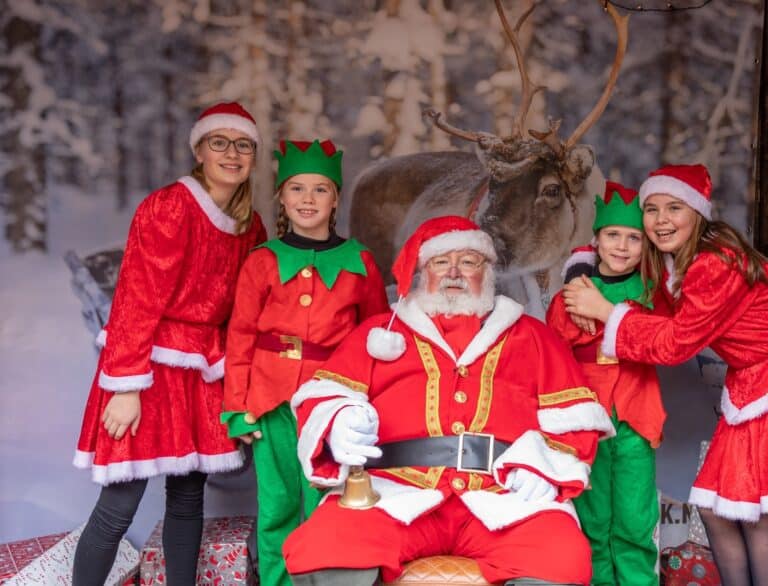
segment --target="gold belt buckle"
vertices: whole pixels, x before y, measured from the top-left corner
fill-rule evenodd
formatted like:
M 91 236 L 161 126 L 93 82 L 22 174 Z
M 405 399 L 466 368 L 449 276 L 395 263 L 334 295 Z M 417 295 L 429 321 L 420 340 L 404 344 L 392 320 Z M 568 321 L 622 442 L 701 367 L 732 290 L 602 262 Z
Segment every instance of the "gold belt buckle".
M 279 357 L 297 360 L 302 360 L 302 339 L 297 336 L 287 335 L 280 335 L 279 338 L 281 343 L 286 344 L 290 344 L 292 347 L 279 353 Z
M 597 351 L 596 359 L 596 363 L 600 365 L 605 365 L 618 364 L 620 359 L 613 357 L 609 357 L 603 354 L 602 349 L 600 344 L 598 344 Z

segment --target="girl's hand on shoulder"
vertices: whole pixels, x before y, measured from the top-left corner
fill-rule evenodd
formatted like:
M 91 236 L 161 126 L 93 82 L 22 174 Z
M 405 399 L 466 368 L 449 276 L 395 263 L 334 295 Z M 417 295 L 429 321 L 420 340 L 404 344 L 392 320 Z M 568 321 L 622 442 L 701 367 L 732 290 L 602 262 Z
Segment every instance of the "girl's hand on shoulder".
M 613 308 L 613 304 L 607 301 L 596 287 L 592 281 L 584 276 L 580 277 L 564 286 L 563 293 L 566 311 L 573 315 L 578 315 L 583 318 L 600 320 L 606 322 Z
M 252 444 L 254 440 L 262 439 L 262 431 L 254 431 L 254 432 L 238 436 L 239 440 L 248 445 Z
M 141 403 L 139 395 L 140 391 L 127 391 L 129 392 L 115 393 L 110 399 L 105 408 L 101 419 L 105 429 L 110 437 L 117 440 L 122 439 L 128 429 L 130 429 L 131 435 L 135 437 L 141 418 Z

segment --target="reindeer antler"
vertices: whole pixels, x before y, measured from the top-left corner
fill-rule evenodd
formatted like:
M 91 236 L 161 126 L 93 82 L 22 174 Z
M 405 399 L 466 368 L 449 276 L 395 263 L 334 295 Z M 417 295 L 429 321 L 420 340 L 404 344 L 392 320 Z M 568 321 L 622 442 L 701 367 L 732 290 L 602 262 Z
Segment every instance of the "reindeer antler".
M 441 120 L 442 113 L 432 108 L 427 108 L 422 111 L 422 116 L 426 117 L 431 119 L 433 124 L 445 132 L 454 136 L 473 142 L 478 142 L 479 138 L 479 134 L 475 132 L 466 131 L 455 127 Z
M 533 98 L 537 92 L 544 90 L 547 87 L 532 84 L 529 78 L 525 61 L 518 37 L 519 30 L 528 17 L 538 5 L 538 0 L 533 3 L 519 18 L 514 28 L 511 27 L 505 13 L 501 0 L 495 0 L 496 8 L 506 35 L 513 47 L 522 83 L 521 99 L 520 106 L 513 120 L 512 127 L 512 134 L 502 140 L 508 140 L 522 137 L 523 126 L 528 112 L 531 106 Z
M 559 157 L 570 150 L 595 123 L 604 112 L 616 83 L 626 50 L 628 38 L 628 24 L 629 16 L 621 16 L 612 4 L 604 2 L 604 0 L 598 0 L 602 8 L 609 13 L 613 21 L 617 34 L 617 46 L 613 64 L 606 85 L 600 98 L 593 108 L 564 143 L 557 138 L 557 131 L 559 120 L 556 126 L 550 122 L 549 132 L 543 133 L 528 131 L 533 137 L 543 141 L 550 145 Z

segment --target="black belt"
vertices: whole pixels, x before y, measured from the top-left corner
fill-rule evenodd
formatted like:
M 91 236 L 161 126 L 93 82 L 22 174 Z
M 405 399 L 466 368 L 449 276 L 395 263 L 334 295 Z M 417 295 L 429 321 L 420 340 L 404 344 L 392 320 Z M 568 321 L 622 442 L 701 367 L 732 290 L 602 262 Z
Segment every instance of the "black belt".
M 451 436 L 431 437 L 393 442 L 379 445 L 383 453 L 380 458 L 367 458 L 365 468 L 388 468 L 421 466 L 425 467 L 442 466 L 454 468 L 458 471 L 492 474 L 492 462 L 512 444 L 496 440 L 493 435 L 466 432 L 459 435 Z

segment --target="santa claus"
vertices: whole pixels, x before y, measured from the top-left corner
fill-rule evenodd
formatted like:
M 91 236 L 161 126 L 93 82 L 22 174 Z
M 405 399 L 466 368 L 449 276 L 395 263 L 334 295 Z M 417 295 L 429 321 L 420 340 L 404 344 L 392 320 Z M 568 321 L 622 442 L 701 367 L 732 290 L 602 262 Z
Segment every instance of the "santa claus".
M 585 489 L 599 437 L 613 434 L 612 424 L 567 348 L 544 324 L 523 314 L 522 306 L 508 297 L 494 295 L 494 249 L 490 236 L 464 217 L 442 217 L 425 221 L 404 245 L 393 267 L 400 299 L 393 313 L 373 317 L 359 326 L 291 400 L 299 425 L 298 455 L 308 480 L 331 491 L 310 519 L 289 536 L 283 550 L 293 584 L 372 585 L 381 576 L 385 582 L 396 578 L 409 560 L 446 553 L 475 559 L 488 582 L 498 583 L 523 577 L 556 584 L 589 584 L 591 575 L 590 550 L 569 500 Z M 381 499 L 371 508 L 362 510 L 339 507 L 339 496 L 351 466 L 365 466 Z

